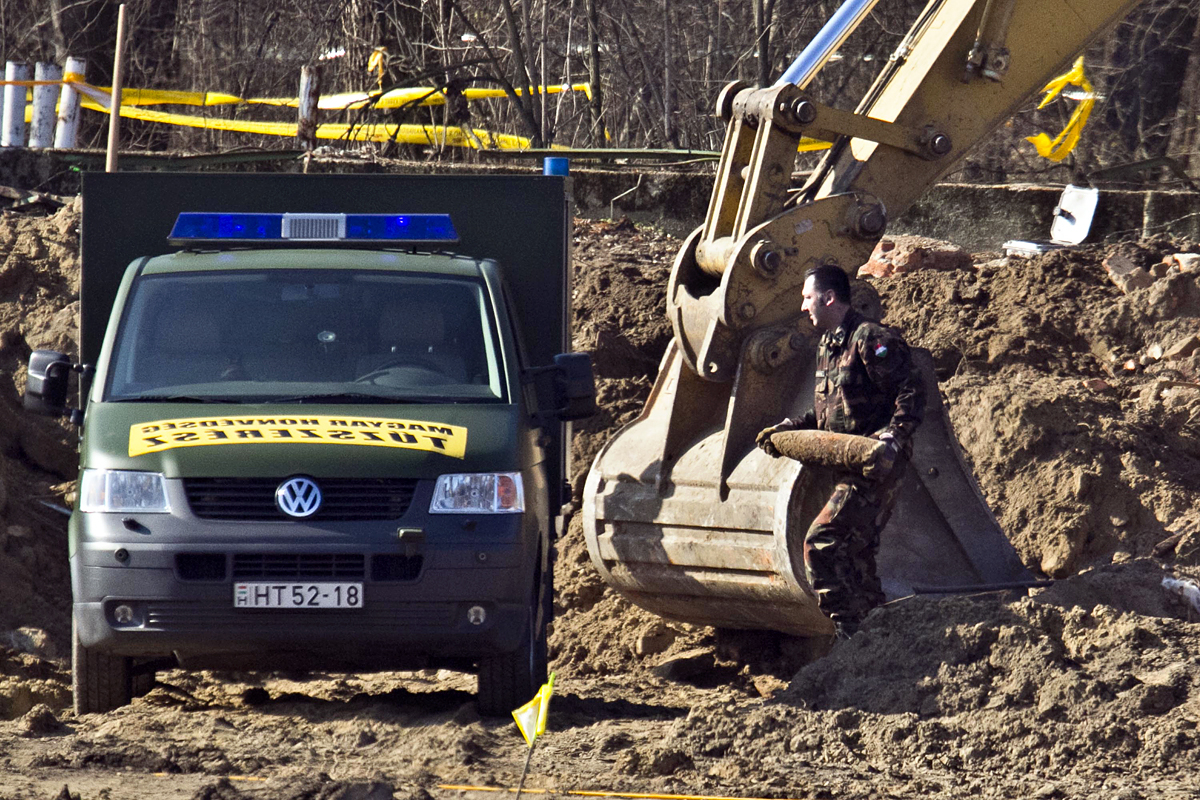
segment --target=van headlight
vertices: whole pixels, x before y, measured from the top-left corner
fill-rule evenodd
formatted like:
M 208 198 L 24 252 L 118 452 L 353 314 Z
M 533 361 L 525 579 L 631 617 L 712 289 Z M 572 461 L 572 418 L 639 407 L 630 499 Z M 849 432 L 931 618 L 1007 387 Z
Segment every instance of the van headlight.
M 523 484 L 519 473 L 478 473 L 474 474 L 452 474 L 442 475 L 437 479 L 428 513 L 519 513 L 524 511 Z
M 160 473 L 98 469 L 86 469 L 82 472 L 80 486 L 80 510 L 84 512 L 114 512 L 169 513 L 171 509 L 167 496 L 164 476 Z

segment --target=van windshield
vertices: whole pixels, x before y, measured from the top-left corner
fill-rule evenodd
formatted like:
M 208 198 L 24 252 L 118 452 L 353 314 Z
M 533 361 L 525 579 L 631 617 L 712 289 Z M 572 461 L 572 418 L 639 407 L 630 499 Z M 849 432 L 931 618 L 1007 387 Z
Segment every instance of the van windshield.
M 497 340 L 483 285 L 479 281 L 438 276 L 415 276 L 365 271 L 307 269 L 184 273 L 142 276 L 136 283 L 122 319 L 110 361 L 106 400 L 136 400 L 218 402 L 486 402 L 506 399 Z

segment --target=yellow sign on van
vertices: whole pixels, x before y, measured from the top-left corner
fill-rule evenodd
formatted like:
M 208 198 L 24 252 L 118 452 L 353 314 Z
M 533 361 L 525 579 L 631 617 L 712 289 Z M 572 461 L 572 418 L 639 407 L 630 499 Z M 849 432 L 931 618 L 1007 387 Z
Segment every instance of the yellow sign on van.
M 468 429 L 462 426 L 400 419 L 325 415 L 297 417 L 205 417 L 170 419 L 136 424 L 130 427 L 129 453 L 131 457 L 175 448 L 218 445 L 302 443 L 386 447 L 435 452 L 460 459 L 464 458 Z

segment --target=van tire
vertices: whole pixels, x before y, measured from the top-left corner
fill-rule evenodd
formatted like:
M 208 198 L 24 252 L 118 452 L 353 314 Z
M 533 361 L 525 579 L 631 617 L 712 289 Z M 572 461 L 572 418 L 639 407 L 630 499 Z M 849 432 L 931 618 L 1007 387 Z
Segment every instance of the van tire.
M 132 698 L 132 658 L 110 655 L 84 646 L 80 643 L 76 620 L 72 619 L 72 684 L 74 714 L 101 713 L 129 704 Z
M 135 664 L 131 666 L 131 698 L 136 698 L 144 696 L 150 692 L 156 684 L 156 672 L 152 667 L 144 663 L 140 665 Z
M 546 680 L 548 659 L 546 625 L 547 617 L 540 609 L 548 602 L 549 587 L 539 586 L 539 591 L 528 610 L 526 626 L 519 645 L 514 651 L 481 658 L 478 674 L 477 707 L 482 716 L 503 717 L 528 702 Z

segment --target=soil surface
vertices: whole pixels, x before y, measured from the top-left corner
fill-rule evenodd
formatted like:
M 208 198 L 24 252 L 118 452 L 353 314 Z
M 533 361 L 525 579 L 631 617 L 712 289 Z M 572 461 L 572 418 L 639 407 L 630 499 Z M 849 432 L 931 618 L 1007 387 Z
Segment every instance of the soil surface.
M 1045 590 L 899 599 L 873 612 L 858 635 L 835 646 L 768 634 L 731 635 L 665 621 L 631 606 L 606 588 L 589 562 L 577 515 L 559 540 L 551 653 L 558 680 L 547 733 L 533 752 L 525 787 L 557 794 L 583 790 L 772 798 L 963 797 L 1200 798 L 1200 608 L 1162 585 L 1165 577 L 1200 583 L 1200 279 L 1191 243 L 1163 240 L 1055 253 L 1028 260 L 980 254 L 860 283 L 857 305 L 882 307 L 884 320 L 933 353 L 957 433 L 985 495 L 1027 566 L 1059 581 Z M 157 685 L 125 709 L 76 717 L 70 710 L 69 609 L 64 506 L 71 504 L 74 450 L 70 426 L 21 412 L 19 398 L 31 349 L 73 350 L 78 303 L 77 208 L 68 206 L 48 215 L 0 215 L 0 798 L 342 799 L 487 797 L 484 792 L 448 786 L 515 787 L 528 752 L 513 723 L 478 717 L 472 676 L 442 671 L 358 675 L 159 672 Z M 574 465 L 579 477 L 605 439 L 639 412 L 670 336 L 663 298 L 678 240 L 628 222 L 577 222 L 575 241 L 576 347 L 594 354 L 602 413 L 575 428 Z M 1104 263 L 1118 257 L 1146 274 L 1115 283 Z

